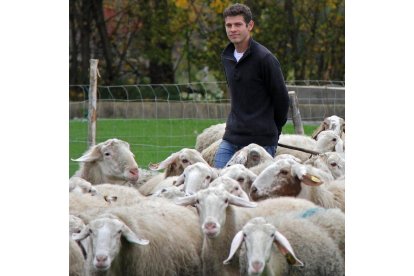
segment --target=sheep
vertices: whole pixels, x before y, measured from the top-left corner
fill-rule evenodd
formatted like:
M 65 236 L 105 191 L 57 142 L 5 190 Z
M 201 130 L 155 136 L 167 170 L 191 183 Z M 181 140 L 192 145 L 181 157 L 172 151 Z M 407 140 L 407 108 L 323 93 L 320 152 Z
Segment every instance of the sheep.
M 226 257 L 225 252 L 230 245 L 231 239 L 242 226 L 251 218 L 258 215 L 272 215 L 289 211 L 306 210 L 317 206 L 313 203 L 303 199 L 285 198 L 270 199 L 258 203 L 254 203 L 232 195 L 223 189 L 218 187 L 212 187 L 199 191 L 193 195 L 176 199 L 174 203 L 185 206 L 195 204 L 199 217 L 200 226 L 204 236 L 202 251 L 203 271 L 203 275 L 224 275 L 224 273 L 237 273 L 238 267 L 237 263 L 224 267 L 221 261 Z M 245 209 L 250 208 L 254 209 Z
M 283 216 L 266 218 L 262 217 L 256 217 L 247 222 L 245 226 L 234 236 L 231 247 L 229 256 L 223 263 L 227 265 L 239 247 L 243 244 L 240 254 L 240 275 L 260 275 L 265 271 L 267 275 L 302 275 L 306 276 L 323 275 L 345 275 L 344 268 L 344 262 L 334 241 L 316 226 L 308 221 L 296 219 L 288 214 Z
M 69 217 L 69 275 L 75 276 L 79 276 L 84 275 L 84 268 L 86 253 L 84 245 L 74 241 L 71 237 L 73 233 L 80 233 L 85 226 L 84 222 L 78 217 L 71 215 Z
M 231 194 L 244 199 L 248 201 L 250 200 L 248 195 L 242 188 L 239 182 L 227 176 L 221 176 L 211 182 L 209 187 L 220 187 L 222 188 Z
M 190 165 L 184 169 L 183 173 L 179 176 L 174 184 L 176 186 L 183 185 L 183 190 L 185 194 L 189 195 L 193 194 L 199 190 L 207 188 L 212 181 L 218 177 L 217 171 L 209 166 L 209 165 L 201 162 L 197 162 L 197 163 Z
M 201 154 L 203 158 L 210 166 L 214 166 L 214 161 L 215 155 L 221 142 L 222 142 L 222 139 L 218 139 L 213 143 L 202 151 Z
M 302 198 L 309 200 L 320 206 L 327 208 L 339 208 L 345 213 L 345 187 L 342 183 L 333 181 L 332 175 L 313 167 L 294 162 L 294 160 L 280 160 L 269 166 L 258 176 L 252 185 L 250 192 L 250 196 L 254 201 L 270 197 L 288 196 Z
M 89 193 L 92 195 L 96 195 L 97 192 L 95 188 L 90 182 L 85 180 L 85 179 L 78 177 L 71 177 L 69 181 L 69 192 L 78 193 Z
M 242 149 L 236 152 L 226 165 L 226 167 L 235 164 L 242 164 L 246 166 L 246 168 L 250 168 L 258 165 L 265 162 L 274 160 L 273 159 L 273 157 L 261 146 L 254 143 L 252 143 L 242 148 Z
M 305 135 L 293 134 L 280 134 L 278 143 L 297 147 L 310 150 L 314 150 L 314 149 L 316 145 L 316 141 L 310 137 Z M 310 156 L 312 154 L 305 152 L 291 149 L 280 146 L 279 145 L 276 149 L 275 157 L 276 156 L 283 154 L 290 154 L 303 161 L 307 160 Z
M 331 115 L 333 116 L 327 117 L 324 120 L 317 129 L 315 129 L 311 136 L 313 139 L 317 140 L 318 134 L 325 130 L 332 130 L 341 137 L 342 140 L 346 139 L 345 138 L 345 120 L 342 118 L 335 115 Z
M 140 192 L 134 188 L 120 185 L 108 184 L 101 184 L 95 186 L 98 194 L 96 196 L 92 196 L 89 194 L 83 194 L 69 193 L 69 213 L 76 215 L 80 214 L 89 209 L 97 208 L 100 209 L 104 209 L 119 206 L 125 206 L 134 204 L 146 199 Z
M 200 232 L 197 228 L 197 215 L 188 209 L 174 204 L 162 199 L 144 201 L 132 206 L 113 208 L 99 214 L 90 216 L 85 229 L 80 233 L 72 235 L 74 240 L 81 240 L 89 236 L 89 249 L 87 253 L 86 267 L 89 275 L 100 275 L 104 273 L 108 275 L 196 275 L 200 274 L 201 265 L 200 256 L 202 238 Z
M 243 164 L 234 164 L 234 165 L 227 167 L 224 168 L 219 171 L 219 175 L 222 176 L 227 176 L 239 182 L 240 185 L 245 192 L 249 192 L 252 184 L 255 179 L 256 179 L 257 175 L 250 170 L 246 168 Z
M 327 209 L 320 207 L 312 208 L 301 212 L 296 213 L 295 217 L 299 219 L 304 219 L 309 221 L 313 223 L 325 231 L 334 241 L 337 245 L 342 255 L 343 259 L 345 259 L 345 214 L 341 210 L 337 208 L 333 208 Z
M 181 175 L 186 167 L 197 162 L 207 163 L 199 152 L 193 149 L 184 148 L 179 151 L 172 154 L 164 160 L 158 163 L 148 165 L 151 171 L 156 171 L 164 169 L 164 172 L 151 178 L 139 188 L 142 191 L 147 191 L 143 194 L 148 193 L 155 192 L 153 189 L 157 190 L 157 184 L 163 180 L 171 176 L 177 176 Z M 149 186 L 149 189 L 143 186 Z
M 167 188 L 173 186 L 179 177 L 177 176 L 170 176 L 165 178 L 164 179 L 162 174 L 160 175 L 155 177 L 146 182 L 145 184 L 138 188 L 138 191 L 145 196 L 146 196 L 150 195 L 163 188 Z
M 331 152 L 335 152 L 344 153 L 345 151 L 344 143 L 343 141 L 338 134 L 334 133 L 336 132 L 332 130 L 326 130 L 319 133 L 317 139 L 314 149 L 316 151 L 320 153 Z
M 203 130 L 203 132 L 196 137 L 196 140 L 195 149 L 201 153 L 201 152 L 216 141 L 222 138 L 224 134 L 226 125 L 226 123 L 222 123 L 214 125 L 213 125 Z
M 72 177 L 70 181 L 74 182 L 78 178 L 84 179 L 94 185 L 96 184 L 107 183 L 125 185 L 135 185 L 139 178 L 138 166 L 134 158 L 134 154 L 130 150 L 130 146 L 127 142 L 117 139 L 108 139 L 108 140 L 93 146 L 80 157 L 72 160 L 80 163 L 80 168 Z
M 153 197 L 159 197 L 167 199 L 173 200 L 179 197 L 184 197 L 185 195 L 184 191 L 180 190 L 179 188 L 175 186 L 170 186 L 172 187 L 167 187 L 163 188 L 148 196 Z
M 331 173 L 335 180 L 345 175 L 345 161 L 343 153 L 333 152 L 327 152 L 322 154 L 321 154 L 314 156 L 313 156 L 308 160 L 303 163 L 312 166 Z
M 82 253 L 81 249 L 77 243 L 77 242 L 69 238 L 69 275 L 72 276 L 81 276 L 85 275 L 84 271 L 84 267 L 85 263 L 83 254 Z

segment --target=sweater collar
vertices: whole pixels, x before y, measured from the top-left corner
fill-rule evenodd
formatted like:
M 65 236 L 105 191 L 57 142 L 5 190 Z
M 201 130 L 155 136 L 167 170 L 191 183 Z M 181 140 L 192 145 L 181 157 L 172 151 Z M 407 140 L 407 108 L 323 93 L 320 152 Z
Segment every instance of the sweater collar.
M 224 57 L 235 59 L 234 56 L 234 52 L 235 48 L 233 43 L 230 42 L 223 51 L 222 54 L 223 58 Z M 255 47 L 251 47 L 256 43 L 251 36 L 249 40 L 249 45 L 245 52 L 243 56 L 239 61 L 243 59 L 250 54 L 252 50 Z

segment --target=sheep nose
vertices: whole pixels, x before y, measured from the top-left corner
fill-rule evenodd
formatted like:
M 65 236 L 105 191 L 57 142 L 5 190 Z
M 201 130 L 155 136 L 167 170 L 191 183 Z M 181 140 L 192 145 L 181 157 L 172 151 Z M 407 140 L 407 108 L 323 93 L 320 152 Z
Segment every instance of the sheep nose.
M 132 168 L 134 169 L 130 169 L 129 172 L 133 175 L 138 175 L 138 168 Z
M 212 230 L 216 229 L 217 227 L 216 223 L 212 222 L 209 222 L 205 224 L 205 227 L 206 229 L 211 231 Z
M 97 255 L 96 258 L 97 261 L 100 262 L 104 262 L 109 258 L 105 255 Z
M 263 266 L 263 263 L 259 261 L 254 261 L 252 264 L 253 269 L 255 273 L 256 273 L 260 272 Z
M 254 186 L 252 186 L 251 189 L 250 193 L 256 193 L 257 192 L 257 188 Z

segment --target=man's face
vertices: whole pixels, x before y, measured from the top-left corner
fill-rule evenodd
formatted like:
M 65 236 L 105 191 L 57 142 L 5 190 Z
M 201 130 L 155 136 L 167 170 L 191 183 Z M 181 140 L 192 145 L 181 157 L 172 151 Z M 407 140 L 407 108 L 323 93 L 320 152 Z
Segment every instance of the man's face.
M 250 21 L 247 25 L 242 15 L 238 15 L 236 16 L 227 16 L 225 19 L 225 26 L 227 35 L 230 41 L 235 44 L 239 44 L 249 39 L 250 37 L 250 31 L 252 30 L 253 26 L 253 21 Z

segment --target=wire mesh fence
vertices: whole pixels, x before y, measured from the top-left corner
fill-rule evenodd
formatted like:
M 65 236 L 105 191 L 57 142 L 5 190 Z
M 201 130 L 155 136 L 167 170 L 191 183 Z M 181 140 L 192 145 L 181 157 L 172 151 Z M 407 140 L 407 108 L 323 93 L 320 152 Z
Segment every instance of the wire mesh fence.
M 97 108 L 96 143 L 115 137 L 129 142 L 137 157 L 137 163 L 144 168 L 150 162 L 158 162 L 173 152 L 177 151 L 184 147 L 194 147 L 196 136 L 205 128 L 213 124 L 225 122 L 230 108 L 226 82 L 202 82 L 198 83 L 170 84 L 127 85 L 117 86 L 97 86 Z M 318 124 L 327 116 L 336 115 L 345 118 L 345 83 L 329 81 L 297 81 L 287 83 L 288 90 L 296 92 L 301 116 L 304 124 Z M 70 158 L 78 157 L 87 149 L 88 133 L 88 97 L 89 85 L 69 85 L 70 144 Z M 78 164 L 70 161 L 70 174 L 77 170 Z M 290 113 L 287 118 L 292 118 Z

